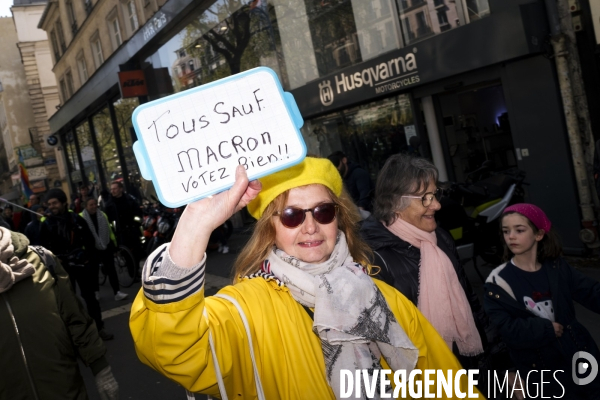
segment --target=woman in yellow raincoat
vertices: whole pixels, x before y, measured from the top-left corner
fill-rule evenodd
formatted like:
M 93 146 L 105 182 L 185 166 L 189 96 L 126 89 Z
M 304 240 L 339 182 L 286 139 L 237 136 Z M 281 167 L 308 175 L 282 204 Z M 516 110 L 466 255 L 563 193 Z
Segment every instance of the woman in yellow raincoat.
M 329 160 L 307 157 L 302 163 L 250 183 L 242 166 L 237 168 L 235 185 L 229 190 L 189 205 L 182 216 L 171 243 L 165 244 L 148 257 L 143 273 L 143 287 L 132 306 L 130 324 L 138 356 L 143 362 L 193 392 L 238 399 L 339 399 L 358 389 L 362 398 L 381 398 L 381 370 L 392 370 L 388 377 L 393 382 L 393 371 L 406 371 L 405 378 L 414 370 L 432 369 L 457 372 L 461 366 L 436 331 L 413 304 L 393 288 L 369 276 L 370 251 L 357 234 L 358 211 L 342 187 L 341 177 Z M 252 236 L 236 261 L 234 284 L 223 288 L 216 296 L 204 297 L 206 246 L 212 231 L 245 205 L 258 220 Z M 461 393 L 467 393 L 467 377 L 458 378 Z M 430 393 L 438 393 L 435 381 L 428 389 Z M 420 384 L 427 383 L 421 374 L 417 376 Z M 378 382 L 375 390 L 365 383 Z M 356 376 L 355 370 L 365 370 L 364 375 Z M 391 391 L 393 384 L 382 383 Z M 444 394 L 435 398 L 454 398 Z

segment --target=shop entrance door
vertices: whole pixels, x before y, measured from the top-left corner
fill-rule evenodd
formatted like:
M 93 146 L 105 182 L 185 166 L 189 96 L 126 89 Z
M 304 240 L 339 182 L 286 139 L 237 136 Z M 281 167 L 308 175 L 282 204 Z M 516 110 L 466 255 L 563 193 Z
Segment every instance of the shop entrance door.
M 481 167 L 486 160 L 492 171 L 501 171 L 517 165 L 506 105 L 501 84 L 496 84 L 483 87 L 479 87 L 452 93 L 439 95 L 438 100 L 442 116 L 440 133 L 447 143 L 446 162 L 451 178 L 459 182 L 464 182 L 470 177 L 470 173 Z

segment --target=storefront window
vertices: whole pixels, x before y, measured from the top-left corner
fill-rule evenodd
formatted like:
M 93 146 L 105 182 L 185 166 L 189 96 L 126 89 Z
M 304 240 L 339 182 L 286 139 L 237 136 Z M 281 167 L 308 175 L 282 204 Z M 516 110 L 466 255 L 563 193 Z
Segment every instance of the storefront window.
M 249 4 L 236 0 L 218 0 L 204 12 L 196 17 L 189 25 L 176 35 L 156 53 L 146 60 L 151 66 L 151 74 L 159 78 L 155 83 L 158 88 L 148 88 L 155 97 L 165 95 L 164 88 L 172 85 L 172 91 L 176 92 L 217 80 L 230 75 L 262 65 L 270 67 L 279 73 L 281 57 L 278 53 L 279 40 L 273 6 L 264 1 Z M 168 71 L 171 81 L 166 84 L 160 80 L 165 78 L 164 70 Z
M 64 143 L 66 159 L 69 173 L 70 173 L 71 183 L 75 185 L 79 182 L 82 182 L 83 177 L 82 176 L 79 161 L 78 162 L 76 147 L 74 142 L 75 138 L 72 131 L 68 131 L 63 137 L 63 143 Z M 74 191 L 76 187 L 70 189 Z
M 350 160 L 359 164 L 369 171 L 371 178 L 375 182 L 377 174 L 389 156 L 398 153 L 404 153 L 419 154 L 419 148 L 411 145 L 410 138 L 417 135 L 410 98 L 408 94 L 403 94 L 333 113 L 307 121 L 301 130 L 306 143 L 309 154 L 325 157 L 341 149 Z
M 480 169 L 486 161 L 490 170 L 501 171 L 517 165 L 511 131 L 508 118 L 507 108 L 502 86 L 496 85 L 483 88 L 470 89 L 457 93 L 439 95 L 438 98 L 443 118 L 444 129 L 440 133 L 445 136 L 447 144 L 455 181 L 464 182 L 474 177 L 469 173 Z
M 92 119 L 100 158 L 99 163 L 104 175 L 105 183 L 105 189 L 108 189 L 110 182 L 116 180 L 122 179 L 122 173 L 115 138 L 113 127 L 111 121 L 109 110 L 106 106 L 101 111 L 94 115 Z
M 98 166 L 95 154 L 89 125 L 87 121 L 76 127 L 76 133 L 83 164 L 85 179 L 82 178 L 80 181 L 75 181 L 72 183 L 77 184 L 85 182 L 95 185 L 99 183 L 100 177 L 99 179 Z
M 146 60 L 145 70 L 150 84 L 149 89 L 151 98 L 156 98 L 203 84 L 259 66 L 268 66 L 277 72 L 285 89 L 291 90 L 321 77 L 464 24 L 489 14 L 488 0 L 266 0 L 247 3 L 239 0 L 218 0 L 198 15 L 182 30 Z
M 138 98 L 129 98 L 127 99 L 120 99 L 113 103 L 114 108 L 117 120 L 119 136 L 124 159 L 126 164 L 126 170 L 129 184 L 128 191 L 134 196 L 139 199 L 151 199 L 151 195 L 156 196 L 152 182 L 144 180 L 141 176 L 139 169 L 133 150 L 133 144 L 136 139 L 134 139 L 132 130 L 133 128 L 131 118 L 134 110 L 139 104 Z

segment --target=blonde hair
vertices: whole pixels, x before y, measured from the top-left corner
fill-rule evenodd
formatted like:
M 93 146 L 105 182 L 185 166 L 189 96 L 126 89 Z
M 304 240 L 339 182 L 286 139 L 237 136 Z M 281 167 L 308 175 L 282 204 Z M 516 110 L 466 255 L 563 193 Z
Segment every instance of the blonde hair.
M 233 273 L 233 279 L 234 283 L 238 282 L 241 278 L 259 271 L 262 263 L 267 258 L 273 247 L 276 236 L 275 226 L 272 218 L 276 212 L 282 211 L 287 201 L 289 193 L 289 189 L 276 197 L 266 208 L 261 218 L 257 221 L 252 234 L 247 244 L 241 251 L 234 264 Z M 338 228 L 345 234 L 350 253 L 355 261 L 366 266 L 370 270 L 371 266 L 368 265 L 373 258 L 372 250 L 360 237 L 358 231 L 358 224 L 360 217 L 357 209 L 348 193 L 344 189 L 338 198 L 330 189 L 326 188 L 332 200 L 338 207 L 336 218 Z

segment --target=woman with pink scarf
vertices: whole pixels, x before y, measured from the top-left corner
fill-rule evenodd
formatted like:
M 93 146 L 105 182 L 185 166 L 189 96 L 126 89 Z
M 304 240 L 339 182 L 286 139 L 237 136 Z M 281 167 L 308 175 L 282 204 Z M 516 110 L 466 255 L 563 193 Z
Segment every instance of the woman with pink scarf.
M 435 214 L 440 208 L 441 189 L 437 188 L 438 172 L 435 166 L 425 159 L 399 154 L 389 158 L 379 174 L 375 191 L 374 212 L 361 226 L 361 235 L 374 251 L 375 257 L 374 264 L 382 267 L 378 277 L 393 286 L 415 304 L 441 335 L 465 368 L 478 368 L 487 342 L 484 329 L 489 324 L 481 304 L 471 287 L 458 257 L 452 237 L 435 223 Z

